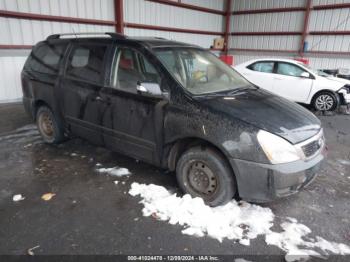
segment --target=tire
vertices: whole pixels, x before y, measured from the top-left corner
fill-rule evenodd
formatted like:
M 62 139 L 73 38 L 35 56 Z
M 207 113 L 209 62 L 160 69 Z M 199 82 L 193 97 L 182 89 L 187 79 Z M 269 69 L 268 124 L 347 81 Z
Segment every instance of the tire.
M 63 141 L 64 141 L 64 131 L 63 126 L 59 123 L 51 110 L 51 109 L 46 106 L 42 106 L 37 110 L 36 117 L 36 121 L 38 129 L 45 143 L 52 144 L 57 144 Z
M 178 183 L 183 192 L 190 194 L 193 197 L 199 197 L 203 199 L 205 203 L 211 206 L 215 206 L 222 205 L 232 200 L 237 191 L 234 175 L 226 160 L 215 150 L 208 148 L 194 147 L 183 153 L 176 165 L 176 174 Z
M 318 111 L 334 111 L 338 106 L 338 100 L 335 94 L 334 94 L 330 92 L 324 91 L 315 95 L 315 96 L 312 103 L 314 108 Z

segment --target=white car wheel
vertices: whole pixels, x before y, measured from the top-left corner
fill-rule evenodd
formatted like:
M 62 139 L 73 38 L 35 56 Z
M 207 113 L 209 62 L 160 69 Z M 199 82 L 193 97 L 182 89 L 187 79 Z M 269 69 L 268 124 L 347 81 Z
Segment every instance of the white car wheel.
M 333 111 L 337 106 L 337 101 L 335 95 L 330 93 L 323 92 L 319 94 L 314 98 L 314 103 L 313 103 L 316 110 L 323 111 Z

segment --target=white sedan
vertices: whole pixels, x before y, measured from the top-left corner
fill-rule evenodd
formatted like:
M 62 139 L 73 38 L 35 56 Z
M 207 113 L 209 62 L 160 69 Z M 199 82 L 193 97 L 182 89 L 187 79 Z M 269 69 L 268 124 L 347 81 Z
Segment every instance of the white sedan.
M 294 60 L 284 59 L 256 59 L 240 64 L 234 67 L 236 70 L 252 83 L 266 90 L 293 101 L 300 103 L 313 105 L 316 110 L 327 111 L 335 110 L 341 104 L 350 104 L 350 81 L 345 79 L 336 78 L 328 75 L 322 72 L 313 70 L 303 63 Z

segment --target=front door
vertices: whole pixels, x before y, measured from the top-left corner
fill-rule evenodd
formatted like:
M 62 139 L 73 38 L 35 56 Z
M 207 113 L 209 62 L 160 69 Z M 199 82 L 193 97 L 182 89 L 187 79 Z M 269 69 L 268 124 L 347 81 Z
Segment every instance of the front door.
M 69 126 L 72 133 L 78 136 L 86 139 L 96 144 L 103 145 L 103 136 L 100 128 L 102 124 L 101 117 L 105 106 L 102 102 L 99 92 L 103 85 L 104 79 L 104 67 L 108 45 L 99 43 L 85 43 L 80 41 L 72 44 L 70 48 L 68 59 L 66 62 L 66 69 L 60 84 L 62 106 L 65 119 Z
M 303 77 L 301 73 L 307 73 L 305 70 L 298 66 L 290 63 L 284 62 L 278 62 L 275 75 L 274 74 L 274 79 L 273 92 L 283 97 L 296 102 L 303 103 L 307 103 L 308 99 L 312 87 L 313 79 Z
M 114 150 L 144 161 L 156 164 L 160 162 L 162 143 L 163 121 L 164 106 L 168 103 L 166 99 L 158 97 L 146 96 L 137 92 L 137 84 L 141 82 L 156 83 L 161 86 L 161 78 L 158 72 L 145 56 L 136 50 L 128 47 L 118 47 L 114 53 L 114 61 L 112 62 L 111 77 L 109 86 L 102 89 L 100 94 L 104 101 L 108 101 L 106 109 L 103 115 L 104 137 L 106 146 Z

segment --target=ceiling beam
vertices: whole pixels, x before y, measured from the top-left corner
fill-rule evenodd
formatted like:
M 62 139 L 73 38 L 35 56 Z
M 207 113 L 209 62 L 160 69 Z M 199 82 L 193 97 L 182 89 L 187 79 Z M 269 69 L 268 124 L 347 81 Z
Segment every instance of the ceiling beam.
M 272 32 L 232 32 L 231 35 L 236 36 L 271 36 L 275 36 L 292 35 L 301 35 L 302 33 L 303 32 L 293 31 L 274 31 Z
M 226 12 L 224 11 L 208 8 L 203 7 L 195 5 L 188 4 L 179 2 L 180 1 L 164 0 L 145 0 L 147 1 L 156 3 L 161 4 L 173 6 L 182 8 L 187 9 L 198 11 L 202 12 L 215 14 L 225 16 L 226 14 Z
M 306 11 L 306 7 L 284 7 L 280 8 L 275 8 L 255 9 L 247 10 L 233 11 L 232 14 L 235 15 L 259 14 L 265 13 L 269 13 L 290 12 L 301 12 Z M 311 8 L 313 10 L 324 10 L 339 9 L 350 8 L 350 3 L 340 3 L 338 4 L 334 4 L 316 5 Z
M 142 29 L 152 30 L 161 31 L 171 32 L 186 33 L 196 34 L 209 35 L 215 35 L 224 36 L 224 32 L 210 31 L 201 30 L 191 29 L 187 29 L 171 27 L 160 26 L 141 24 L 124 22 L 124 27 Z

